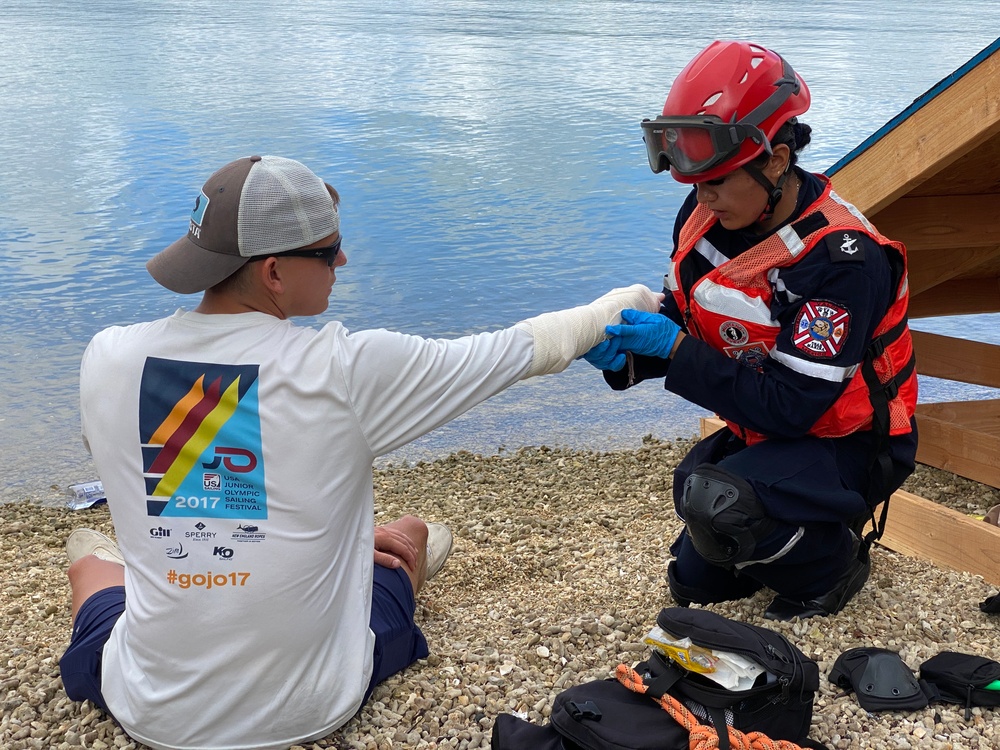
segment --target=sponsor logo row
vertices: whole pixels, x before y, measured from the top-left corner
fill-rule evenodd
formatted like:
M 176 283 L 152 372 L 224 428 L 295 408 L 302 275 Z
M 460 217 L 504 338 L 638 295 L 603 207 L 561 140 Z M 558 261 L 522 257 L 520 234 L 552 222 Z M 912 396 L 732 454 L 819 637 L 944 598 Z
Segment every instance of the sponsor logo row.
M 259 543 L 265 541 L 266 535 L 257 525 L 241 524 L 234 529 L 228 529 L 228 539 L 226 535 L 227 531 L 217 531 L 210 529 L 204 522 L 200 521 L 189 526 L 154 527 L 149 529 L 149 535 L 151 539 L 170 542 L 165 549 L 166 556 L 171 559 L 180 560 L 188 557 L 189 549 L 185 547 L 185 543 L 211 543 L 213 547 L 212 555 L 221 560 L 231 560 L 235 555 L 234 548 L 226 545 L 234 544 Z
M 212 530 L 204 523 L 199 521 L 188 528 L 164 527 L 160 526 L 149 529 L 149 535 L 151 539 L 183 539 L 197 541 L 211 541 L 219 539 L 220 532 Z M 266 535 L 257 525 L 247 524 L 239 524 L 235 530 L 229 530 L 229 539 L 235 542 L 261 542 L 265 540 Z M 221 533 L 225 537 L 225 532 Z

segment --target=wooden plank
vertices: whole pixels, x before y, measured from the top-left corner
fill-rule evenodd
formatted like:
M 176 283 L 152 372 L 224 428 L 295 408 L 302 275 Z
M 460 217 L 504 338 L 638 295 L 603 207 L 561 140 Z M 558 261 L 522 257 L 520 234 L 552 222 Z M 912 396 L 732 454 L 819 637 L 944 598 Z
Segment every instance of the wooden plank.
M 1000 52 L 995 52 L 944 89 L 832 175 L 834 190 L 868 216 L 873 216 L 879 211 L 926 181 L 1000 132 Z
M 911 330 L 918 372 L 923 375 L 997 388 L 1000 387 L 1000 345 L 984 343 L 919 331 Z
M 997 400 L 917 405 L 917 415 L 919 436 L 917 461 L 1000 489 L 1000 416 L 997 411 Z
M 914 197 L 939 196 L 943 195 L 972 196 L 988 193 L 996 193 L 997 184 L 994 169 L 983 169 L 983 165 L 991 165 L 1000 164 L 1000 138 L 994 138 L 954 162 L 945 170 L 938 173 L 935 177 L 906 195 Z
M 954 570 L 982 576 L 988 583 L 1000 585 L 1000 528 L 900 489 L 890 499 L 885 532 L 879 543 L 895 552 L 925 560 Z
M 927 290 L 959 277 L 986 278 L 998 275 L 992 270 L 996 260 L 1000 257 L 1000 246 L 990 247 L 967 247 L 944 250 L 936 247 L 912 247 L 908 244 L 908 276 L 911 299 Z
M 963 514 L 906 491 L 900 490 L 893 494 L 890 500 L 885 533 L 880 541 L 881 545 L 898 553 L 930 561 L 934 564 L 981 576 L 991 584 L 1000 585 L 1000 528 Z M 699 420 L 702 438 L 725 426 L 723 421 L 715 417 L 706 417 Z
M 1000 196 L 993 194 L 975 195 L 936 195 L 932 197 L 920 197 L 904 196 L 870 218 L 883 235 L 905 243 L 911 251 L 923 247 L 930 247 L 940 250 L 950 250 L 985 247 L 992 248 L 995 254 L 1000 246 L 1000 223 L 995 219 L 1000 211 Z
M 917 405 L 918 438 L 917 461 L 1000 489 L 1000 436 L 970 428 L 959 421 L 938 418 L 928 413 L 925 407 L 939 405 Z M 979 401 L 967 402 L 973 408 L 984 402 Z M 994 416 L 994 429 L 998 423 Z
M 969 430 L 1000 438 L 1000 399 L 984 399 L 973 401 L 944 402 L 920 404 L 917 409 L 918 416 L 926 417 L 957 424 Z
M 958 279 L 939 284 L 917 294 L 911 295 L 909 307 L 909 317 L 916 318 L 1000 312 L 1000 277 L 973 279 Z
M 724 420 L 717 417 L 702 417 L 700 420 L 700 430 L 701 438 L 703 439 L 709 435 L 726 426 Z

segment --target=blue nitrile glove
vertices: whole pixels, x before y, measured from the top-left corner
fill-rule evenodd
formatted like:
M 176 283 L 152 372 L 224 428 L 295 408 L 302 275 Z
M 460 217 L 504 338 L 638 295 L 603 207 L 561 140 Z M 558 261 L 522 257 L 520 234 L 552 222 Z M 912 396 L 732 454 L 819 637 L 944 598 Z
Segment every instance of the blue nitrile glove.
M 623 323 L 618 325 L 608 325 L 605 330 L 609 336 L 609 341 L 617 352 L 629 351 L 636 354 L 664 358 L 669 357 L 680 329 L 676 323 L 665 315 L 625 308 L 621 313 Z M 620 367 L 624 365 L 624 358 Z
M 605 340 L 592 347 L 589 351 L 582 355 L 582 358 L 598 369 L 602 370 L 619 371 L 625 366 L 626 360 L 626 355 L 610 340 Z

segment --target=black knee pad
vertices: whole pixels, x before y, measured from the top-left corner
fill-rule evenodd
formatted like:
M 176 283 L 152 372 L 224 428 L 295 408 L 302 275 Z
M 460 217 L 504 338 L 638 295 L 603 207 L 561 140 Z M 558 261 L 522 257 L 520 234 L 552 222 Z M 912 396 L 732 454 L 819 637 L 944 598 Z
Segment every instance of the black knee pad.
M 918 710 L 927 706 L 931 692 L 924 682 L 919 681 L 897 653 L 884 649 L 871 647 L 848 649 L 837 658 L 829 676 L 831 682 L 847 690 L 853 690 L 861 707 L 869 711 L 906 711 Z
M 695 549 L 708 562 L 723 567 L 730 567 L 751 559 L 757 544 L 775 531 L 776 523 L 766 516 L 764 507 L 747 481 L 712 464 L 700 464 L 686 480 L 680 510 Z

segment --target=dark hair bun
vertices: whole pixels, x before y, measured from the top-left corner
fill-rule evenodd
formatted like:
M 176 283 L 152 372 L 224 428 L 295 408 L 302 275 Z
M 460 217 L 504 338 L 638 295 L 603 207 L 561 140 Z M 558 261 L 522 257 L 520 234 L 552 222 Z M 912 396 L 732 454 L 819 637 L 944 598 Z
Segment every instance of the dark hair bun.
M 806 147 L 811 141 L 811 136 L 812 128 L 808 124 L 796 121 L 793 124 L 794 147 L 794 151 L 799 151 Z

